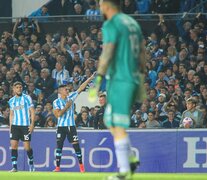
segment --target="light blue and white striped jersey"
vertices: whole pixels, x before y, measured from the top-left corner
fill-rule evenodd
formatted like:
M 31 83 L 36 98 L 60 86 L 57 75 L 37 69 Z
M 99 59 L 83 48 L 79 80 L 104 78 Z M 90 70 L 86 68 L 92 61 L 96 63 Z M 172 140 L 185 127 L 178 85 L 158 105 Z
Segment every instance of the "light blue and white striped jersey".
M 97 9 L 88 9 L 85 14 L 86 14 L 87 18 L 91 20 L 100 20 L 100 11 Z
M 53 109 L 57 110 L 57 109 L 61 110 L 64 109 L 65 105 L 66 105 L 67 101 L 72 100 L 72 104 L 71 106 L 62 116 L 58 117 L 57 127 L 58 125 L 58 127 L 75 126 L 74 113 L 74 102 L 77 96 L 78 96 L 78 92 L 76 91 L 74 92 L 69 94 L 65 100 L 61 98 L 60 97 L 55 100 L 54 99 L 53 105 Z
M 23 94 L 19 97 L 15 96 L 10 99 L 9 102 L 10 109 L 14 112 L 14 115 L 12 121 L 12 125 L 23 126 L 29 126 L 30 124 L 30 116 L 29 109 L 34 106 L 32 102 L 32 100 L 30 96 L 25 94 Z
M 65 69 L 62 70 L 58 72 L 56 69 L 53 69 L 52 74 L 52 78 L 54 78 L 56 82 L 55 86 L 58 87 L 59 85 L 66 84 L 69 82 L 70 77 L 69 72 Z

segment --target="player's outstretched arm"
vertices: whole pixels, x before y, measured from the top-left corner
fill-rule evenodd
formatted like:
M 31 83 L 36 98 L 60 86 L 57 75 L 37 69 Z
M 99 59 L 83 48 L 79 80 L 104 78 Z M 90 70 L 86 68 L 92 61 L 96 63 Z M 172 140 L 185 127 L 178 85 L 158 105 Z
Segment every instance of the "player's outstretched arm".
M 89 82 L 94 79 L 96 73 L 93 73 L 93 75 L 87 79 L 84 83 L 83 82 L 77 90 L 78 93 L 81 93 L 86 87 Z

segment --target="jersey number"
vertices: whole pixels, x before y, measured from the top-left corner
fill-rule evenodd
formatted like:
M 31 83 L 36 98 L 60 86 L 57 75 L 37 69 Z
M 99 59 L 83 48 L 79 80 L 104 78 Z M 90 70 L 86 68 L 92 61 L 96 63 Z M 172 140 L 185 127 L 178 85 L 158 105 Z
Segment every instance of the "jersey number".
M 74 143 L 76 141 L 78 141 L 78 136 L 74 135 L 73 138 Z
M 136 34 L 132 34 L 129 36 L 131 47 L 132 52 L 135 58 L 138 58 L 139 48 L 139 42 L 138 38 Z
M 24 140 L 27 141 L 29 140 L 29 134 L 25 135 L 24 136 Z

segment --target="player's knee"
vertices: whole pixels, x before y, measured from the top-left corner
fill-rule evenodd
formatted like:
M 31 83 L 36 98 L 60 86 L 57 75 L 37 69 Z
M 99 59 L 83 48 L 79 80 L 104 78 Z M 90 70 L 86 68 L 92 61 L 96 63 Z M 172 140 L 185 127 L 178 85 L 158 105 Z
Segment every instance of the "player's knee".
M 127 133 L 125 129 L 121 127 L 116 127 L 114 128 L 113 129 L 113 135 L 115 139 L 121 139 L 127 136 Z
M 31 149 L 30 142 L 24 142 L 24 148 L 27 152 L 28 151 Z
M 19 149 L 18 148 L 18 145 L 11 145 L 11 148 L 15 150 Z
M 11 148 L 14 149 L 18 149 L 18 141 L 11 140 L 10 144 L 11 142 Z

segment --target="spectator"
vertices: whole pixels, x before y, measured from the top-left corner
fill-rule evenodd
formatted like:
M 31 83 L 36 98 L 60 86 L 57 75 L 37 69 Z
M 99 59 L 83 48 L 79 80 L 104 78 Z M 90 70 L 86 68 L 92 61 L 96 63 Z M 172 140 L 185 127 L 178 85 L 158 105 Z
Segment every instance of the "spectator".
M 9 116 L 10 110 L 8 106 L 8 105 L 4 106 L 3 105 L 2 111 L 2 115 L 0 117 L 0 127 L 3 126 L 9 126 L 10 125 Z
M 137 111 L 132 115 L 130 123 L 130 127 L 134 128 L 138 128 L 143 121 L 141 116 L 142 114 L 143 113 L 139 110 L 135 110 Z
M 52 1 L 48 6 L 49 11 L 50 9 L 50 14 L 53 15 L 64 15 L 73 14 L 73 5 L 71 1 L 67 0 L 56 0 Z
M 136 11 L 134 11 L 140 14 L 148 14 L 150 10 L 150 2 L 151 4 L 150 0 L 136 0 Z
M 43 5 L 41 8 L 35 11 L 28 16 L 28 18 L 34 18 L 38 17 L 38 21 L 41 22 L 47 22 L 48 20 L 49 12 L 48 14 L 48 9 L 46 5 Z
M 159 22 L 156 27 L 155 30 L 155 32 L 157 36 L 159 39 L 166 38 L 169 36 L 170 30 L 168 27 L 168 24 L 166 23 L 163 15 L 159 14 L 158 17 L 159 15 Z
M 160 123 L 159 125 L 158 121 L 155 120 L 155 114 L 153 112 L 149 112 L 148 115 L 148 120 L 145 122 L 146 128 L 160 128 Z
M 37 20 L 30 22 L 29 23 L 29 19 L 25 17 L 26 18 L 24 18 L 20 20 L 21 19 L 16 19 L 15 26 L 14 24 L 13 31 L 13 35 L 23 35 L 22 38 L 25 34 L 25 36 L 29 36 L 33 33 L 40 33 L 40 28 Z
M 5 106 L 7 105 L 8 98 L 5 96 L 6 94 L 4 90 L 5 89 L 0 88 L 0 105 L 4 107 Z
M 52 116 L 48 116 L 50 117 L 47 117 L 44 127 L 48 128 L 52 128 L 56 127 L 56 125 L 55 121 Z
M 94 128 L 94 122 L 97 111 L 100 109 L 100 106 L 96 105 L 95 107 L 91 107 L 89 111 L 89 117 L 91 122 L 92 122 Z
M 97 111 L 96 116 L 94 120 L 94 129 L 107 129 L 104 123 L 103 118 L 104 113 L 106 106 L 106 95 L 104 94 L 100 94 L 99 97 L 100 110 Z
M 40 76 L 35 85 L 35 87 L 39 89 L 44 93 L 46 99 L 47 97 L 48 99 L 49 95 L 51 95 L 53 93 L 54 89 L 54 79 L 50 77 L 50 74 L 49 69 L 45 68 L 41 70 Z
M 165 109 L 164 109 L 166 102 L 166 95 L 162 93 L 160 95 L 159 93 L 157 107 L 157 111 L 159 115 L 159 121 L 163 121 L 163 119 L 166 115 Z
M 82 63 L 80 57 L 78 53 L 75 53 L 72 60 L 73 62 L 73 67 L 77 66 L 75 65 L 82 66 Z
M 83 74 L 81 82 L 83 82 L 87 79 L 92 75 L 92 73 L 88 67 L 86 70 L 85 68 L 84 76 Z M 90 82 L 86 87 L 87 90 L 90 86 L 93 86 L 93 82 Z
M 124 13 L 128 14 L 132 14 L 137 13 L 136 4 L 135 0 L 122 0 L 121 3 L 121 9 Z
M 201 97 L 203 105 L 205 105 L 207 108 L 207 89 L 205 86 L 201 91 Z
M 27 94 L 33 97 L 33 94 L 36 98 L 34 99 L 37 99 L 38 95 L 39 96 L 41 92 L 41 90 L 35 87 L 34 83 L 31 83 L 31 81 L 28 85 L 28 89 Z
M 151 5 L 151 11 L 153 14 L 157 14 L 157 13 L 159 14 L 170 13 L 178 11 L 174 8 L 172 8 L 177 6 L 175 5 L 179 3 L 178 2 L 177 0 L 172 1 L 168 0 L 152 0 Z
M 176 61 L 176 57 L 177 51 L 175 47 L 173 46 L 169 46 L 167 50 L 167 54 L 169 59 L 172 64 L 174 64 Z
M 169 110 L 167 114 L 167 119 L 163 121 L 162 126 L 164 128 L 178 128 L 179 126 L 179 121 L 175 118 L 175 114 L 174 111 L 170 110 Z
M 99 20 L 100 18 L 100 12 L 97 8 L 95 0 L 90 0 L 89 4 L 89 8 L 86 12 L 86 15 L 87 19 L 92 20 Z
M 148 97 L 149 101 L 155 101 L 157 97 L 157 90 L 153 88 L 152 87 L 149 91 Z
M 157 75 L 156 71 L 153 70 L 152 63 L 151 62 L 147 62 L 146 65 L 146 66 L 148 73 L 148 77 L 146 78 L 150 79 L 150 83 L 151 81 L 150 86 L 152 88 L 154 88 L 156 82 L 157 76 Z
M 45 119 L 50 116 L 53 116 L 53 109 L 52 111 L 53 106 L 52 108 L 52 102 L 51 104 L 48 100 L 45 104 L 44 108 L 42 112 L 42 115 L 44 118 Z M 56 118 L 54 117 L 53 117 L 54 119 Z
M 85 14 L 83 8 L 81 4 L 75 4 L 74 7 L 74 15 L 84 15 Z
M 81 114 L 81 118 L 79 118 L 76 124 L 77 127 L 93 127 L 93 123 L 90 119 L 87 111 L 83 111 Z
M 143 121 L 146 122 L 148 118 L 147 112 L 148 114 L 148 108 L 147 104 L 143 102 L 141 106 L 141 110 L 140 108 L 142 114 L 141 115 Z
M 195 73 L 193 79 L 193 85 L 195 93 L 200 93 L 200 88 L 201 80 L 198 74 L 199 73 Z
M 184 127 L 183 123 L 183 119 L 186 117 L 188 117 L 192 119 L 193 121 L 193 127 L 196 128 L 203 128 L 204 122 L 202 112 L 198 109 L 196 109 L 196 105 L 197 103 L 195 99 L 191 97 L 186 100 L 186 104 L 187 110 L 183 112 L 180 124 L 180 127 L 184 128 L 189 128 L 189 125 L 186 125 L 186 127 Z
M 35 116 L 35 122 L 34 126 L 37 127 L 44 127 L 45 123 L 45 121 L 43 117 L 40 113 L 36 113 Z
M 203 105 L 201 105 L 200 108 L 201 112 L 202 111 L 204 123 L 204 128 L 206 128 L 207 126 L 207 110 L 205 106 Z
M 69 77 L 70 79 L 69 72 L 65 69 L 64 68 L 64 64 L 61 62 L 57 62 L 55 68 L 54 70 L 53 68 L 52 74 L 52 78 L 55 79 L 55 87 L 56 89 L 59 85 L 66 84 L 69 82 Z

